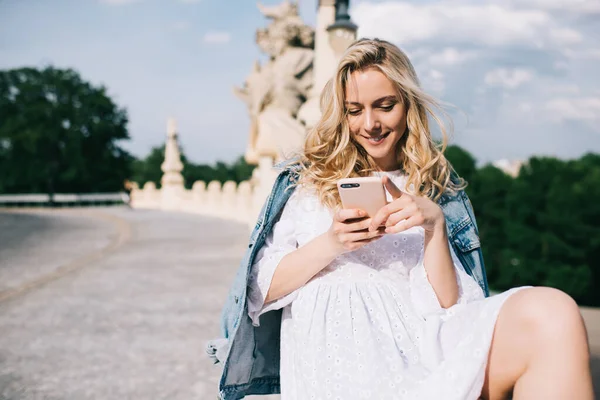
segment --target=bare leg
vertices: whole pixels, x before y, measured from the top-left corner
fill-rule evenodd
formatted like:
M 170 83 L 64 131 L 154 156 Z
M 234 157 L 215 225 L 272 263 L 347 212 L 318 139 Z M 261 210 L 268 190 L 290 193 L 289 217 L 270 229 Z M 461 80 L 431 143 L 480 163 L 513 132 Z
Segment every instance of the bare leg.
M 587 333 L 577 305 L 568 295 L 556 289 L 540 287 L 520 290 L 507 299 L 500 312 L 496 325 L 490 351 L 482 397 L 489 400 L 506 399 L 512 392 L 514 400 L 527 399 L 560 400 L 566 399 L 593 400 L 593 394 Z

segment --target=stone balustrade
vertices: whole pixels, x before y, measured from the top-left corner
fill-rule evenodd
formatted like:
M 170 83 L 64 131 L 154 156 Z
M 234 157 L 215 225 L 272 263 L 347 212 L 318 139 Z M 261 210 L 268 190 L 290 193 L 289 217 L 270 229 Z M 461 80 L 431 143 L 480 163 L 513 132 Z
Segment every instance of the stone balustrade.
M 222 184 L 218 181 L 214 181 L 207 183 L 203 181 L 196 181 L 190 190 L 179 187 L 164 187 L 158 190 L 153 182 L 147 182 L 141 190 L 137 185 L 133 183 L 130 198 L 130 203 L 133 208 L 140 209 L 153 209 L 178 211 L 204 215 L 245 223 L 249 225 L 253 222 L 262 204 L 255 204 L 261 200 L 255 198 L 252 184 L 248 181 L 243 181 L 239 185 L 232 181 L 228 181 Z

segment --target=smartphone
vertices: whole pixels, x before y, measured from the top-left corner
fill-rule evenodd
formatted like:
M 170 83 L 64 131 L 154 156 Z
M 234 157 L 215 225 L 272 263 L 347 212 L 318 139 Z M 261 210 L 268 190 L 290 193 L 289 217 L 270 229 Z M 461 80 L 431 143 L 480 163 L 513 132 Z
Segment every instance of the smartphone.
M 337 184 L 339 194 L 342 202 L 343 208 L 347 209 L 352 208 L 360 209 L 366 212 L 369 217 L 374 217 L 376 213 L 379 209 L 387 204 L 386 194 L 381 177 L 356 177 L 354 178 L 348 178 L 340 179 Z

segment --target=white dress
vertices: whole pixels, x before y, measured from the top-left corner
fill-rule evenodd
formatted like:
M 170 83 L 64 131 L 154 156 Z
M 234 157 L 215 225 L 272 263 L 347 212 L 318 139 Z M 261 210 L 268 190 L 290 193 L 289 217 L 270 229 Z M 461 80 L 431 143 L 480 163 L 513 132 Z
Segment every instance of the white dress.
M 256 327 L 259 323 L 259 316 L 267 311 L 283 308 L 281 332 L 281 400 L 332 399 L 418 399 L 473 400 L 479 397 L 484 381 L 485 368 L 495 323 L 502 303 L 520 287 L 486 298 L 477 283 L 464 270 L 452 251 L 460 295 L 458 303 L 446 310 L 440 306 L 423 266 L 424 232 L 420 226 L 401 233 L 387 235 L 354 251 L 341 255 L 302 287 L 282 298 L 267 304 L 263 304 L 275 270 L 282 257 L 327 231 L 332 222 L 332 212 L 321 205 L 316 195 L 299 186 L 289 200 L 252 267 L 248 292 L 248 313 Z M 398 187 L 405 188 L 405 177 L 397 173 L 387 173 Z

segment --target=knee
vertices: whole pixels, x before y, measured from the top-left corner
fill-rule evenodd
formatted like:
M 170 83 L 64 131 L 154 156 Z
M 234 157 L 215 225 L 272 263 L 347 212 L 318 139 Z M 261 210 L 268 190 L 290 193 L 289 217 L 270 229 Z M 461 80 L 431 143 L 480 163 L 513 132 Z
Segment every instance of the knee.
M 557 289 L 546 287 L 538 287 L 527 290 L 530 292 L 524 294 L 519 308 L 522 320 L 526 329 L 531 329 L 539 339 L 550 338 L 554 340 L 562 340 L 566 338 L 573 339 L 575 335 L 585 334 L 585 326 L 577 303 L 567 294 Z

